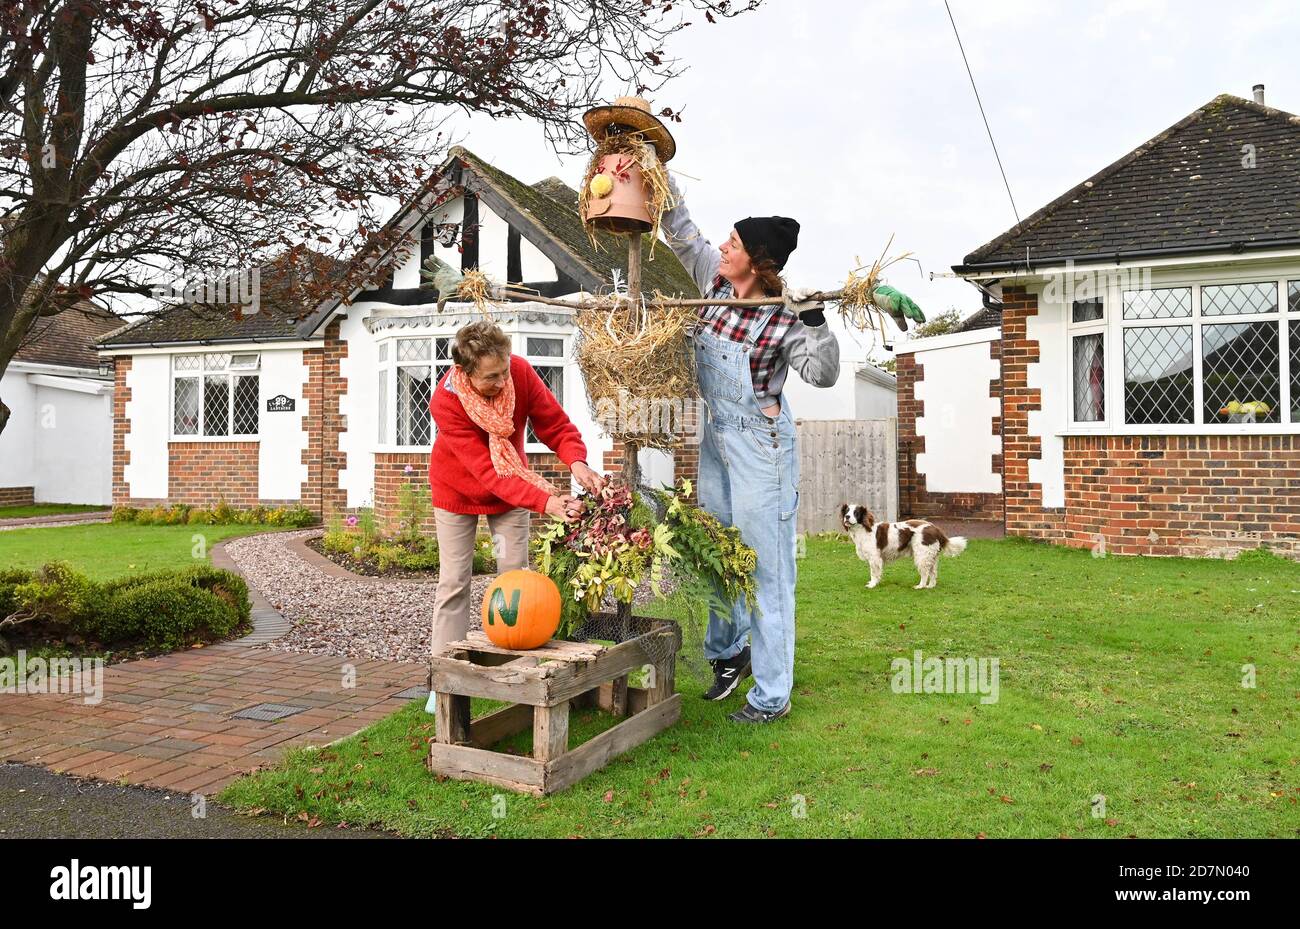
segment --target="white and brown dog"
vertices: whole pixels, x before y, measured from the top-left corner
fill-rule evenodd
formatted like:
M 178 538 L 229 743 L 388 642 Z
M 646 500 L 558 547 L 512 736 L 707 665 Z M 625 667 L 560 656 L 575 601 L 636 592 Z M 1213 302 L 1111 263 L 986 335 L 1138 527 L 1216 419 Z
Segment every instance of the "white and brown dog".
M 854 541 L 858 557 L 869 565 L 871 574 L 867 589 L 874 588 L 879 582 L 886 564 L 898 558 L 910 548 L 920 579 L 914 590 L 936 587 L 940 553 L 954 558 L 966 550 L 967 540 L 959 535 L 949 538 L 936 526 L 925 520 L 913 519 L 898 523 L 878 522 L 865 506 L 845 504 L 841 506 L 842 525 Z

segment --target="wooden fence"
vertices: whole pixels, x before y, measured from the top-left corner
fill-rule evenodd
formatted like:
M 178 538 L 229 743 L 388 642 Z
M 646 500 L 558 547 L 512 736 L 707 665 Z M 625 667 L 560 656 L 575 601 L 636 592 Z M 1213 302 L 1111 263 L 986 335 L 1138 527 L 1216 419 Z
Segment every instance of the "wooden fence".
M 843 503 L 864 504 L 880 519 L 894 520 L 898 518 L 897 419 L 890 418 L 867 420 L 797 420 L 800 461 L 800 501 L 797 532 L 809 534 L 841 530 L 839 509 Z

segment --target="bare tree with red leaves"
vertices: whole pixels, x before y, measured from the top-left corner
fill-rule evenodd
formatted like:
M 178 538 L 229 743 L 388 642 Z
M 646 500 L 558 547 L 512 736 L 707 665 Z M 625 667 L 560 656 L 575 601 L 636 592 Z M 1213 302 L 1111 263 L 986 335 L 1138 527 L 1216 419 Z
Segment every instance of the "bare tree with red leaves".
M 760 0 L 494 0 L 0 0 L 0 210 L 5 231 L 0 250 L 0 375 L 39 318 L 100 295 L 150 295 L 181 268 L 190 282 L 263 266 L 273 257 L 290 268 L 288 297 L 306 313 L 321 301 L 377 278 L 396 252 L 376 211 L 392 200 L 405 203 L 418 191 L 449 144 L 448 121 L 462 112 L 535 120 L 558 151 L 577 152 L 586 140 L 576 116 L 609 88 L 653 95 L 682 68 L 664 52 L 665 40 L 701 14 L 709 24 L 758 7 Z M 10 416 L 0 397 L 0 432 Z M 670 107 L 660 116 L 681 119 Z

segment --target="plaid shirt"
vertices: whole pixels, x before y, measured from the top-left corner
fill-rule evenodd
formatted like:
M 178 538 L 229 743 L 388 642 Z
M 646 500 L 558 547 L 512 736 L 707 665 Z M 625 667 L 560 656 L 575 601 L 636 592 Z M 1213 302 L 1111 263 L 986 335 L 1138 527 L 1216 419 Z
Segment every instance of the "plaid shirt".
M 778 306 L 761 332 L 753 332 L 763 315 L 774 308 L 770 306 L 748 307 L 732 307 L 713 305 L 699 308 L 699 319 L 713 335 L 730 341 L 741 342 L 748 336 L 755 346 L 750 356 L 751 376 L 755 395 L 761 401 L 769 399 L 771 382 L 781 362 L 782 343 L 799 318 L 786 306 Z M 713 285 L 706 297 L 720 299 L 732 299 L 735 295 L 733 284 L 719 275 L 714 278 Z

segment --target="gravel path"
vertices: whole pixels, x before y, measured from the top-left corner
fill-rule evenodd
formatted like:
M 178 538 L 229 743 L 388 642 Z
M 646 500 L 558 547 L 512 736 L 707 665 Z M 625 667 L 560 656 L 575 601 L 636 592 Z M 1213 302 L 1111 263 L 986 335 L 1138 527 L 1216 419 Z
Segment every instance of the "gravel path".
M 378 583 L 330 576 L 305 561 L 285 546 L 288 539 L 318 536 L 320 528 L 291 532 L 282 532 L 232 539 L 226 543 L 226 550 L 243 574 L 294 626 L 287 635 L 260 647 L 300 653 L 399 661 L 423 661 L 429 654 L 435 584 L 395 581 Z M 483 595 L 492 577 L 476 575 L 472 582 L 470 615 L 472 628 L 478 628 Z M 648 581 L 637 597 L 638 603 L 649 599 Z

